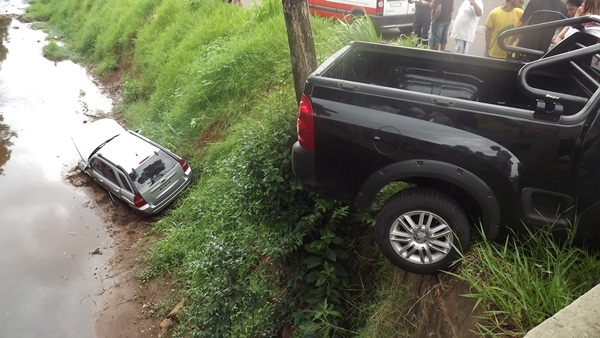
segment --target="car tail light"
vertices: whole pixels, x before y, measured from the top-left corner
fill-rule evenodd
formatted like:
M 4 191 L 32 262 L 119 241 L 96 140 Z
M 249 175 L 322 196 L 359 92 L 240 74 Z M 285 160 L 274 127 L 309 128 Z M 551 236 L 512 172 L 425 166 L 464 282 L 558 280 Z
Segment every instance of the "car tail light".
M 308 96 L 303 95 L 301 100 L 299 104 L 299 111 L 298 115 L 297 126 L 298 140 L 300 145 L 305 149 L 309 151 L 314 151 L 314 118 L 312 106 Z
M 383 15 L 384 5 L 384 0 L 379 0 L 377 3 L 376 14 L 377 16 L 381 16 Z
M 147 203 L 144 199 L 140 194 L 138 194 L 134 196 L 134 205 L 138 208 L 140 208 L 146 205 Z
M 185 172 L 189 169 L 189 166 L 185 160 L 186 159 L 181 158 L 179 161 L 179 163 L 183 169 L 184 173 Z

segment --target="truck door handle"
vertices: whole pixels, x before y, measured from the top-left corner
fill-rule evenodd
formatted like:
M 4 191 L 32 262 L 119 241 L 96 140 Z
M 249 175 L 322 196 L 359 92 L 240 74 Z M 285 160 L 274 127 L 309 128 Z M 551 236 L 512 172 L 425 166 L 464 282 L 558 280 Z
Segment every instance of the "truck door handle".
M 432 102 L 437 105 L 444 106 L 452 106 L 454 105 L 454 101 L 450 100 L 452 99 L 444 98 L 432 98 Z
M 355 85 L 356 84 L 351 84 L 340 82 L 338 83 L 338 87 L 343 88 L 341 89 L 351 90 L 355 91 L 359 89 L 359 86 Z

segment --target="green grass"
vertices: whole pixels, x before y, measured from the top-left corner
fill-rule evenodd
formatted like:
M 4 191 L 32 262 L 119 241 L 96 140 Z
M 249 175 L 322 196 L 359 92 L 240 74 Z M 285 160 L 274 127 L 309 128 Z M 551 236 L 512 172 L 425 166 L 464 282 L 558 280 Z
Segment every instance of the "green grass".
M 184 156 L 195 170 L 196 182 L 152 229 L 158 240 L 144 258 L 147 268 L 139 278 L 145 281 L 162 276 L 174 276 L 188 302 L 176 335 L 199 337 L 243 337 L 274 336 L 282 327 L 295 327 L 297 336 L 322 336 L 403 337 L 413 329 L 401 317 L 411 305 L 395 301 L 407 291 L 390 265 L 375 253 L 371 232 L 372 215 L 359 213 L 332 200 L 323 198 L 301 188 L 291 172 L 290 149 L 295 139 L 296 106 L 289 53 L 281 5 L 279 0 L 263 0 L 262 5 L 249 8 L 228 5 L 220 0 L 40 0 L 31 4 L 28 16 L 41 21 L 35 23 L 61 42 L 50 42 L 43 52 L 58 57 L 66 55 L 92 68 L 99 78 L 121 70 L 124 76 L 122 102 L 117 108 L 132 129 L 141 128 L 145 134 Z M 481 241 L 466 255 L 460 277 L 472 284 L 474 297 L 488 310 L 482 331 L 520 334 L 586 290 L 598 271 L 595 257 L 565 244 L 552 246 L 542 234 L 532 235 L 526 245 L 511 239 L 503 244 Z M 359 20 L 352 25 L 315 18 L 311 21 L 319 63 L 351 40 L 380 41 L 369 20 Z M 403 187 L 394 183 L 380 195 L 385 197 Z M 418 47 L 413 37 L 395 43 Z
M 31 7 L 30 15 L 47 21 L 47 27 L 63 37 L 67 47 L 82 54 L 81 61 L 93 65 L 98 76 L 103 76 L 119 67 L 126 70 L 123 86 L 123 102 L 118 108 L 132 128 L 142 128 L 144 133 L 185 156 L 196 170 L 197 181 L 178 202 L 177 207 L 158 222 L 153 230 L 161 238 L 152 248 L 146 258 L 148 266 L 141 278 L 145 280 L 172 274 L 185 288 L 180 292 L 191 301 L 178 332 L 183 335 L 215 337 L 222 336 L 271 336 L 284 326 L 294 326 L 307 335 L 347 335 L 357 323 L 343 315 L 350 307 L 352 278 L 345 267 L 352 262 L 352 235 L 369 216 L 350 212 L 339 203 L 321 198 L 300 188 L 291 171 L 290 150 L 295 138 L 296 106 L 287 38 L 280 2 L 272 0 L 250 9 L 227 5 L 220 0 L 198 1 L 178 1 L 110 0 L 99 2 L 65 0 L 38 2 Z M 358 28 L 324 20 L 314 20 L 316 43 L 321 60 L 357 36 L 376 40 L 369 22 Z M 74 12 L 72 21 L 62 20 Z
M 503 242 L 490 242 L 484 238 L 475 244 L 461 260 L 462 265 L 456 277 L 465 281 L 472 287 L 472 293 L 465 296 L 475 299 L 484 309 L 478 332 L 484 336 L 523 336 L 527 331 L 536 326 L 566 306 L 594 286 L 600 271 L 599 255 L 573 244 L 575 228 L 564 231 L 557 238 L 557 231 L 552 231 L 550 226 L 536 230 L 528 230 L 520 236 L 511 235 Z
M 58 61 L 70 58 L 69 51 L 62 46 L 58 45 L 54 39 L 51 39 L 48 44 L 43 47 L 42 52 L 44 57 L 50 60 Z
M 404 284 L 400 274 L 386 262 L 381 262 L 377 265 L 379 270 L 376 275 L 380 278 L 376 282 L 375 291 L 365 296 L 373 299 L 367 303 L 359 310 L 365 318 L 365 323 L 357 337 L 408 337 L 415 336 L 415 331 L 419 330 L 420 326 L 427 324 L 425 316 L 420 317 L 421 322 L 412 323 L 412 318 L 409 319 L 409 310 L 414 305 L 410 302 L 414 299 L 406 296 L 413 293 L 410 287 Z

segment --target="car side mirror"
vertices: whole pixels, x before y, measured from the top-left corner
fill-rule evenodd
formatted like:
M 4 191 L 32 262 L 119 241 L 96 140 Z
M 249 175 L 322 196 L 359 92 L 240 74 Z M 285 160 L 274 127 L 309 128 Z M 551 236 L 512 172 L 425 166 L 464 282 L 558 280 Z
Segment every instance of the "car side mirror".
M 88 168 L 90 168 L 88 164 L 82 160 L 79 160 L 78 163 L 79 168 L 83 171 L 85 172 L 86 171 L 90 169 Z

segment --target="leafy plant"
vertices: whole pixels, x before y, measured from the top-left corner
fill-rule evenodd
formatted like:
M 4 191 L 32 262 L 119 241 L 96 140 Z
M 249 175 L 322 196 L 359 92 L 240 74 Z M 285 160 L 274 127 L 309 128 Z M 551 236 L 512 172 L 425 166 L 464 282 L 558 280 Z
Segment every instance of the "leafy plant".
M 399 38 L 394 41 L 395 44 L 406 47 L 420 48 L 425 49 L 428 47 L 427 45 L 422 43 L 421 39 L 415 34 L 412 34 L 408 36 L 404 34 L 402 34 Z

